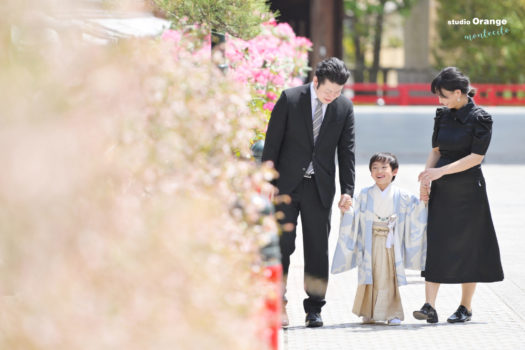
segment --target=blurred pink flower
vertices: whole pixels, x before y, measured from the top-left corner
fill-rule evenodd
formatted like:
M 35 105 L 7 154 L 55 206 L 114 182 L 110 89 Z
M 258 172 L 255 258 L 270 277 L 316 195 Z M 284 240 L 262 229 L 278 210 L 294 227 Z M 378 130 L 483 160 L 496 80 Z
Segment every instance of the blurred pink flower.
M 272 111 L 275 105 L 275 103 L 271 102 L 267 102 L 263 105 L 263 109 L 267 110 Z
M 285 84 L 285 78 L 281 72 L 280 73 L 272 76 L 272 80 L 273 84 L 278 85 L 276 86 L 281 86 Z
M 292 79 L 291 85 L 294 86 L 298 86 L 303 84 L 303 80 L 299 78 L 296 78 Z
M 308 38 L 304 37 L 296 37 L 295 44 L 300 47 L 304 47 L 309 48 L 312 46 L 312 43 Z
M 12 220 L 2 220 L 2 229 L 13 235 L 0 235 L 0 247 L 11 248 L 0 263 L 1 290 L 0 349 L 161 349 L 172 343 L 181 348 L 230 350 L 265 349 L 256 334 L 264 320 L 257 308 L 264 304 L 265 288 L 253 267 L 264 268 L 257 260 L 260 243 L 278 230 L 268 219 L 261 223 L 258 204 L 251 202 L 265 179 L 256 164 L 248 161 L 253 130 L 263 130 L 267 112 L 251 109 L 253 79 L 242 86 L 213 67 L 207 54 L 206 32 L 168 31 L 159 40 L 122 41 L 118 51 L 111 47 L 80 45 L 67 34 L 53 55 L 40 54 L 56 48 L 45 42 L 24 51 L 33 60 L 13 60 L 0 75 L 0 92 L 11 102 L 2 107 L 2 124 L 0 157 L 3 166 L 0 181 L 0 207 Z M 273 74 L 272 67 L 242 66 L 233 72 L 243 79 L 250 76 L 254 68 Z M 22 109 L 28 91 L 39 91 L 39 96 Z M 203 320 L 223 320 L 203 328 Z M 35 76 L 16 72 L 35 71 Z M 265 86 L 260 88 L 263 97 L 267 93 Z
M 255 82 L 263 86 L 266 86 L 271 77 L 271 73 L 270 73 L 269 69 L 261 69 L 263 70 L 259 70 L 254 73 L 254 78 Z
M 274 92 L 270 91 L 267 94 L 267 98 L 271 101 L 275 100 L 277 97 L 277 96 Z
M 291 39 L 295 39 L 296 37 L 294 32 L 290 25 L 287 23 L 280 23 L 278 24 L 277 24 L 275 29 L 276 29 L 278 34 Z
M 182 33 L 181 32 L 169 29 L 165 31 L 164 32 L 161 37 L 164 40 L 170 40 L 174 42 L 174 43 L 178 43 L 182 37 Z
M 307 38 L 297 37 L 288 23 L 278 23 L 274 20 L 263 24 L 259 35 L 251 40 L 246 41 L 228 36 L 225 54 L 229 62 L 231 75 L 239 82 L 248 83 L 252 89 L 252 96 L 258 100 L 263 100 L 263 104 L 255 104 L 264 111 L 271 111 L 274 107 L 274 102 L 283 89 L 302 84 L 308 70 L 308 52 L 313 45 Z M 263 130 L 258 132 L 258 137 L 263 138 L 266 131 L 266 126 Z M 261 114 L 266 118 L 268 114 Z

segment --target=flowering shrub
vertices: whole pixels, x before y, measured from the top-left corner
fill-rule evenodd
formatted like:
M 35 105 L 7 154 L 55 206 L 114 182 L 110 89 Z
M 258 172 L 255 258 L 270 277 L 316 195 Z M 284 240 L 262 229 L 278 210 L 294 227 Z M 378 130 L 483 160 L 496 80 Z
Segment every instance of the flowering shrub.
M 274 20 L 263 24 L 259 35 L 252 39 L 247 41 L 227 35 L 225 55 L 230 67 L 229 73 L 236 81 L 249 86 L 252 98 L 250 104 L 252 110 L 256 112 L 264 123 L 262 128 L 256 129 L 256 137 L 252 140 L 264 139 L 267 123 L 276 101 L 283 89 L 296 86 L 302 84 L 308 70 L 308 52 L 311 48 L 312 44 L 307 38 L 297 37 L 290 26 L 286 23 L 277 24 Z M 206 30 L 198 26 L 183 26 L 184 30 L 169 30 L 164 33 L 163 38 L 173 43 L 175 56 L 180 60 L 181 54 L 192 53 L 199 56 L 209 45 L 206 41 L 201 48 L 194 49 L 193 38 L 205 36 Z
M 255 188 L 265 188 L 273 173 L 269 168 L 257 169 L 247 157 L 253 130 L 261 127 L 261 119 L 247 106 L 251 98 L 248 90 L 211 66 L 209 60 L 196 57 L 175 62 L 160 42 L 136 41 L 110 48 L 81 45 L 73 41 L 79 35 L 60 35 L 61 42 L 33 41 L 23 46 L 10 40 L 11 23 L 1 22 L 0 27 L 0 49 L 0 95 L 3 121 L 0 130 L 0 163 L 3 169 L 0 181 L 0 309 L 1 349 L 257 349 L 263 347 L 254 340 L 258 325 L 254 312 L 259 307 L 265 288 L 255 276 L 259 270 L 258 247 L 269 239 L 266 233 L 276 231 L 274 220 L 258 216 L 261 206 Z M 23 32 L 32 39 L 42 30 L 41 24 L 32 22 Z
M 313 44 L 305 37 L 297 37 L 290 26 L 286 23 L 277 24 L 274 20 L 262 25 L 261 35 L 247 41 L 227 36 L 226 55 L 231 67 L 231 73 L 236 80 L 242 83 L 247 83 L 251 89 L 253 110 L 261 112 L 265 123 L 265 127 L 257 131 L 257 139 L 264 139 L 265 132 L 267 123 L 276 101 L 282 90 L 286 88 L 297 86 L 302 84 L 308 70 L 308 52 Z
M 187 22 L 187 18 L 182 18 L 178 24 L 178 30 L 171 29 L 165 30 L 162 36 L 163 41 L 170 43 L 172 55 L 175 60 L 186 60 L 195 61 L 195 59 L 199 60 L 210 59 L 211 55 L 211 38 L 210 31 L 207 26 L 198 24 L 190 24 Z

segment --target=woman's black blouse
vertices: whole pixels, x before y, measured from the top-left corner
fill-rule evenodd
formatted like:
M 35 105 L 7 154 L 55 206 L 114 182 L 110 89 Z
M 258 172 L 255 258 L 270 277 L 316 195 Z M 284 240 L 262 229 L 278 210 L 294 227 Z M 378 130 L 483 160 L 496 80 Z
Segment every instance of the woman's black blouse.
M 432 148 L 438 147 L 443 160 L 449 160 L 446 163 L 460 159 L 472 153 L 485 155 L 491 140 L 492 126 L 492 117 L 484 110 L 474 104 L 473 100 L 469 96 L 469 101 L 466 105 L 459 109 L 437 108 L 432 139 Z

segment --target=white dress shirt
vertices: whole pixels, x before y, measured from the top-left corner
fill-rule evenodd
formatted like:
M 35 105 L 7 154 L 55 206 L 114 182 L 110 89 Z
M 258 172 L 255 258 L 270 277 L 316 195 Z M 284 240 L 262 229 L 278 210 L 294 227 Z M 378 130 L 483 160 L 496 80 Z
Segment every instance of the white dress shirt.
M 312 114 L 312 120 L 313 120 L 316 107 L 317 107 L 317 97 L 314 86 L 313 85 L 313 81 L 310 85 L 311 98 Z M 322 117 L 324 121 L 324 118 L 326 111 L 328 105 L 323 103 L 322 106 Z

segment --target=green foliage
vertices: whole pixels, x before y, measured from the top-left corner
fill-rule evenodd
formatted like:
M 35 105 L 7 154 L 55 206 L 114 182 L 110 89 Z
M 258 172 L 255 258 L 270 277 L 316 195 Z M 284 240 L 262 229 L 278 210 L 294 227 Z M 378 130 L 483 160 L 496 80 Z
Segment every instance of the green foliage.
M 166 13 L 168 17 L 173 21 L 175 25 L 179 22 L 199 23 L 207 25 L 216 31 L 229 33 L 233 36 L 245 39 L 250 39 L 257 35 L 260 31 L 260 25 L 264 22 L 268 21 L 273 15 L 270 11 L 269 6 L 265 0 L 154 0 L 155 4 Z
M 388 40 L 388 46 L 392 48 L 399 48 L 403 47 L 403 41 L 400 39 L 396 37 L 389 37 Z
M 384 0 L 344 0 L 344 4 L 345 12 L 350 20 L 350 28 L 345 28 L 345 38 L 343 44 L 345 54 L 350 60 L 355 62 L 354 66 L 359 69 L 362 69 L 369 65 L 379 65 L 378 59 L 380 58 L 381 43 L 383 32 L 383 24 L 385 12 L 387 5 L 391 6 L 391 12 L 397 12 L 403 15 L 407 15 L 417 0 L 394 0 L 390 1 Z M 365 52 L 372 49 L 376 62 L 365 62 Z M 364 78 L 358 74 L 355 78 L 360 81 Z M 349 41 L 348 36 L 351 38 Z
M 525 54 L 525 39 L 523 35 L 525 24 L 522 20 L 525 16 L 525 0 L 501 0 L 497 2 L 489 0 L 480 0 L 465 2 L 454 0 L 439 0 L 437 29 L 438 35 L 438 42 L 433 51 L 437 70 L 447 66 L 457 66 L 470 76 L 473 81 L 481 83 L 525 83 L 525 67 L 523 58 Z M 506 19 L 508 24 L 500 26 L 511 30 L 507 34 L 469 40 L 464 37 L 500 29 L 495 25 L 474 25 L 472 19 L 476 17 L 482 19 Z M 448 20 L 461 20 L 463 19 L 471 21 L 470 25 L 449 25 Z
M 374 33 L 373 29 L 374 19 L 378 14 L 385 14 L 385 5 L 388 2 L 383 0 L 344 0 L 344 7 L 346 12 L 349 13 L 352 20 L 353 28 L 353 32 L 362 37 L 366 41 L 371 41 L 372 37 Z M 393 1 L 388 1 L 389 4 L 394 5 L 395 11 L 400 13 L 403 15 L 407 15 L 414 4 L 415 4 L 416 0 L 395 0 Z

